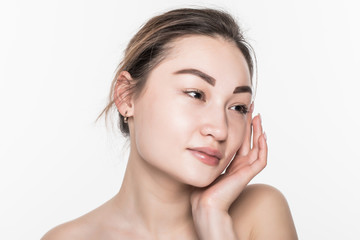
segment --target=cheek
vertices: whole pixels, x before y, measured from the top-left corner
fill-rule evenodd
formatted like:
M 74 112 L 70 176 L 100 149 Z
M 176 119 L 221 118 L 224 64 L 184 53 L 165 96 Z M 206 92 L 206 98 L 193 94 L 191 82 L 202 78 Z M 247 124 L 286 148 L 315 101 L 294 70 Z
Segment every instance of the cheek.
M 245 117 L 242 121 L 241 119 L 241 123 L 237 122 L 232 125 L 231 124 L 229 130 L 228 143 L 229 157 L 231 161 L 231 159 L 235 153 L 236 153 L 243 143 L 245 139 L 246 129 L 246 119 Z
M 194 122 L 193 116 L 186 113 L 184 106 L 179 103 L 174 96 L 168 96 L 165 91 L 158 94 L 151 92 L 141 100 L 135 103 L 135 114 L 134 118 L 135 140 L 138 152 L 143 159 L 154 162 L 168 161 L 169 157 L 173 156 L 186 147 L 186 143 L 190 134 L 192 126 Z

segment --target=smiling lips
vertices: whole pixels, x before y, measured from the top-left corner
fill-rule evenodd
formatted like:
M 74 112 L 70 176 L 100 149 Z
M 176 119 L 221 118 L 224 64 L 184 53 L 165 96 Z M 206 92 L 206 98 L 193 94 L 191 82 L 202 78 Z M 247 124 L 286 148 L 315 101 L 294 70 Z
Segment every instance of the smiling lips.
M 218 150 L 206 147 L 201 147 L 197 148 L 194 148 L 188 149 L 194 156 L 202 162 L 206 164 L 211 166 L 215 166 L 219 164 L 219 162 L 222 157 L 222 155 Z

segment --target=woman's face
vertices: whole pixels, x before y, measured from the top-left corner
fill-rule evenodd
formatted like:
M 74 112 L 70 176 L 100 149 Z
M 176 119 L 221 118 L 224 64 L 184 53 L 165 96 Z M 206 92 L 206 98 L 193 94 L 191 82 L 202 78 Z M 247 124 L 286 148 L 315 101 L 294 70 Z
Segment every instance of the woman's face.
M 168 55 L 150 74 L 141 95 L 133 103 L 133 119 L 130 123 L 130 134 L 133 148 L 140 161 L 144 161 L 180 182 L 199 187 L 207 186 L 221 174 L 243 142 L 246 125 L 246 120 L 248 116 L 245 112 L 251 106 L 251 88 L 250 76 L 246 60 L 234 43 L 218 38 L 203 36 L 190 36 L 175 40 Z

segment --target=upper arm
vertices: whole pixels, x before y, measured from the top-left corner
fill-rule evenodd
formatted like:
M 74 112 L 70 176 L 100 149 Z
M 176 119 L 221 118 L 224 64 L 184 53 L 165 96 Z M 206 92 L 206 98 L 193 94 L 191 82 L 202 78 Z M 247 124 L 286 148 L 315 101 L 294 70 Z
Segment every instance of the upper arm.
M 240 196 L 234 203 L 231 208 L 231 214 L 233 218 L 235 230 L 239 235 L 243 235 L 245 227 L 248 231 L 246 233 L 246 237 L 252 239 L 261 239 L 272 240 L 270 239 L 283 240 L 298 239 L 297 236 L 295 227 L 287 201 L 281 192 L 275 188 L 267 185 L 259 184 L 255 184 L 247 187 Z

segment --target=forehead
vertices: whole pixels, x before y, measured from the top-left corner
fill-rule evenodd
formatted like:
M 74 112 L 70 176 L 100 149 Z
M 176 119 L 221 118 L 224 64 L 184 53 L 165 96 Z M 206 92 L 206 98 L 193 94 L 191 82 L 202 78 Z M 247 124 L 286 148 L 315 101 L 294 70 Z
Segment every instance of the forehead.
M 250 73 L 246 60 L 242 53 L 234 42 L 225 39 L 221 37 L 213 37 L 197 35 L 192 35 L 185 37 L 179 38 L 173 41 L 169 46 L 169 51 L 165 58 L 160 65 L 165 69 L 172 72 L 185 68 L 194 68 L 202 71 L 221 81 L 225 80 L 229 83 L 232 83 L 236 85 L 247 85 L 251 86 Z

